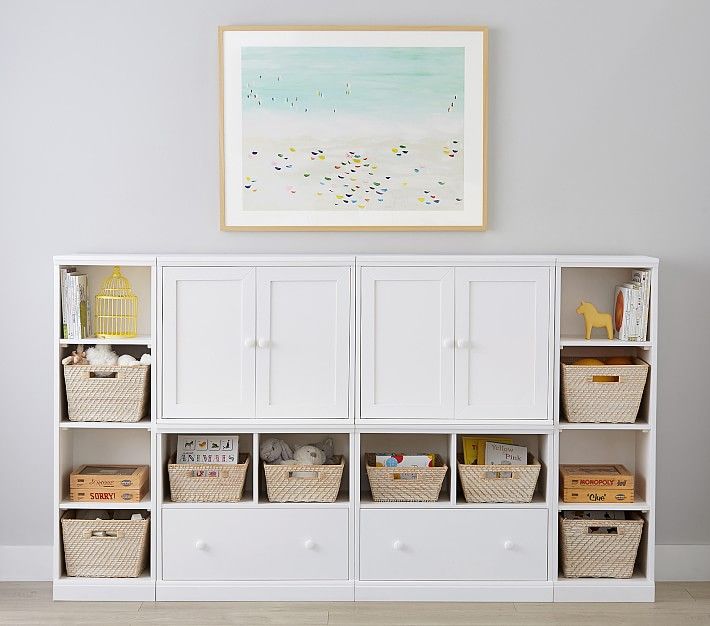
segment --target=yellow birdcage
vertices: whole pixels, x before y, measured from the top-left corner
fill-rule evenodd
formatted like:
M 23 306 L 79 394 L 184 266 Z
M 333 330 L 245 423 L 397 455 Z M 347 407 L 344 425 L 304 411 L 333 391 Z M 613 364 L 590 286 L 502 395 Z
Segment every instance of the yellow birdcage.
M 95 335 L 99 338 L 131 338 L 137 336 L 138 299 L 133 291 L 129 282 L 121 273 L 119 266 L 114 266 L 112 275 L 105 280 L 101 290 L 95 297 Z

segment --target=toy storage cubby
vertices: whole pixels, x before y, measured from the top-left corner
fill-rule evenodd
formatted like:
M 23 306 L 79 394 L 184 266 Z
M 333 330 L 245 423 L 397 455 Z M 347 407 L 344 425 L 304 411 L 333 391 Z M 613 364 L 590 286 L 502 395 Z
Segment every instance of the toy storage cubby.
M 455 435 L 456 459 L 463 463 L 462 435 L 486 438 L 494 438 L 503 437 L 511 439 L 513 445 L 525 446 L 541 465 L 540 471 L 533 497 L 531 502 L 489 503 L 470 503 L 466 501 L 462 488 L 458 467 L 454 470 L 456 474 L 456 505 L 462 507 L 475 508 L 508 507 L 513 508 L 548 507 L 552 500 L 548 497 L 552 490 L 553 473 L 548 469 L 554 467 L 553 452 L 553 437 L 551 433 L 518 433 L 514 432 L 500 433 L 485 433 L 467 432 Z
M 254 464 L 254 443 L 256 439 L 256 435 L 250 432 L 241 432 L 237 429 L 232 430 L 226 429 L 220 432 L 213 431 L 206 433 L 192 429 L 192 431 L 186 431 L 164 432 L 158 435 L 157 455 L 160 460 L 159 481 L 159 501 L 163 508 L 226 506 L 236 506 L 255 502 L 256 487 Z M 205 434 L 211 437 L 229 436 L 238 435 L 239 455 L 248 454 L 249 460 L 241 500 L 234 502 L 174 502 L 171 498 L 170 480 L 168 470 L 168 463 L 176 463 L 176 451 L 178 434 L 191 435 L 198 435 Z
M 432 433 L 412 432 L 362 432 L 359 439 L 360 479 L 360 506 L 364 508 L 371 507 L 375 508 L 426 507 L 450 506 L 452 501 L 451 434 L 439 432 Z M 408 502 L 404 501 L 396 502 L 374 501 L 367 472 L 367 455 L 375 453 L 397 452 L 404 454 L 410 454 L 433 453 L 439 456 L 448 469 L 442 484 L 438 499 L 434 502 Z M 402 474 L 406 474 L 406 469 L 402 469 Z
M 291 505 L 316 507 L 321 506 L 348 506 L 350 499 L 351 451 L 351 434 L 347 432 L 279 432 L 257 433 L 256 455 L 258 470 L 258 501 L 260 505 L 278 506 L 287 507 Z M 259 457 L 258 453 L 261 442 L 269 438 L 284 440 L 293 450 L 300 446 L 307 445 L 322 441 L 327 438 L 333 438 L 334 455 L 341 457 L 344 462 L 344 467 L 337 496 L 335 502 L 271 502 L 268 497 L 267 484 L 264 468 L 264 462 Z M 309 480 L 308 476 L 303 480 Z
M 153 340 L 155 333 L 155 257 L 140 255 L 84 255 L 54 257 L 54 343 L 55 503 L 54 519 L 55 545 L 53 574 L 55 599 L 68 600 L 99 599 L 122 600 L 155 600 L 155 591 L 157 530 L 155 516 L 156 477 L 153 471 L 154 441 L 151 428 L 156 412 L 156 385 L 155 366 L 151 366 L 148 404 L 145 417 L 137 422 L 97 421 L 69 421 L 68 416 L 66 390 L 62 360 L 81 344 L 85 349 L 100 344 L 110 344 L 118 355 L 129 354 L 139 359 L 142 354 L 149 353 L 154 357 Z M 148 564 L 138 578 L 102 578 L 70 577 L 66 575 L 61 519 L 66 511 L 88 510 L 135 511 L 150 517 Z M 95 295 L 101 290 L 104 280 L 111 275 L 114 266 L 119 266 L 138 298 L 137 337 L 112 339 L 91 337 L 75 340 L 63 339 L 59 269 L 70 267 L 87 276 L 90 310 L 93 317 Z M 149 491 L 139 503 L 123 502 L 72 502 L 69 498 L 69 474 L 83 464 L 137 464 L 150 466 Z

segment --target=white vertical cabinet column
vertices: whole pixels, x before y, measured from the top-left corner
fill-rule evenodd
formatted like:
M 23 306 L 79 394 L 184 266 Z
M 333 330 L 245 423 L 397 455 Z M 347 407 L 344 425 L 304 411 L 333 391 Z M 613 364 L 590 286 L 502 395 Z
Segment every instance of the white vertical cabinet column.
M 549 419 L 551 406 L 548 386 L 550 366 L 550 269 L 546 267 L 456 267 L 456 298 L 455 417 L 461 420 L 544 420 Z
M 164 267 L 163 272 L 163 348 L 162 413 L 164 418 L 224 418 L 253 416 L 255 402 L 255 269 L 251 267 Z
M 267 418 L 349 418 L 350 335 L 350 269 L 346 267 L 270 267 L 257 269 L 256 416 Z
M 415 418 L 450 419 L 453 414 L 454 376 L 454 270 L 450 267 L 363 267 L 361 271 L 361 418 Z

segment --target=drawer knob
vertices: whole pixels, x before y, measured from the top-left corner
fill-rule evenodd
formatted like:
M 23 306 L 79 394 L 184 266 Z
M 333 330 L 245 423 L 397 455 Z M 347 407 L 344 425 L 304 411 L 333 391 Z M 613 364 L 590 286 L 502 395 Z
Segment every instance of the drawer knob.
M 465 349 L 470 347 L 470 340 L 464 339 L 458 339 L 456 343 L 457 348 L 461 349 Z
M 453 339 L 449 338 L 445 338 L 442 343 L 443 347 L 449 349 L 454 347 L 455 343 Z
M 197 540 L 195 544 L 195 548 L 200 551 L 204 551 L 207 550 L 207 545 L 205 541 L 201 540 Z
M 244 346 L 247 348 L 252 348 L 256 347 L 256 339 L 254 338 L 246 338 L 244 342 Z
M 265 338 L 259 338 L 258 341 L 258 346 L 261 348 L 266 348 L 270 346 L 270 340 Z
M 402 541 L 398 540 L 395 540 L 392 545 L 393 550 L 396 551 L 401 551 L 404 549 L 404 545 Z
M 505 542 L 504 540 L 503 546 L 505 550 L 509 551 L 514 550 L 515 546 L 514 542 L 510 540 L 506 540 Z
M 304 548 L 308 550 L 314 550 L 316 546 L 315 542 L 311 539 L 309 538 L 305 540 L 304 544 Z

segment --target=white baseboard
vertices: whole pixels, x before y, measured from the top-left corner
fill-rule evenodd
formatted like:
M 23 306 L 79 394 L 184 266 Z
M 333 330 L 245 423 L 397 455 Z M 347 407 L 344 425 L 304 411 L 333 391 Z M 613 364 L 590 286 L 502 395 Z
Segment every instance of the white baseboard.
M 655 558 L 656 568 L 656 581 L 710 581 L 710 543 L 701 545 L 657 545 Z
M 656 550 L 656 581 L 710 581 L 710 543 L 701 545 L 657 545 Z M 0 581 L 48 581 L 52 579 L 52 546 L 42 545 L 10 546 L 0 544 Z
M 48 581 L 52 579 L 52 558 L 53 550 L 51 545 L 20 545 L 16 546 L 6 545 L 0 545 L 0 581 Z

